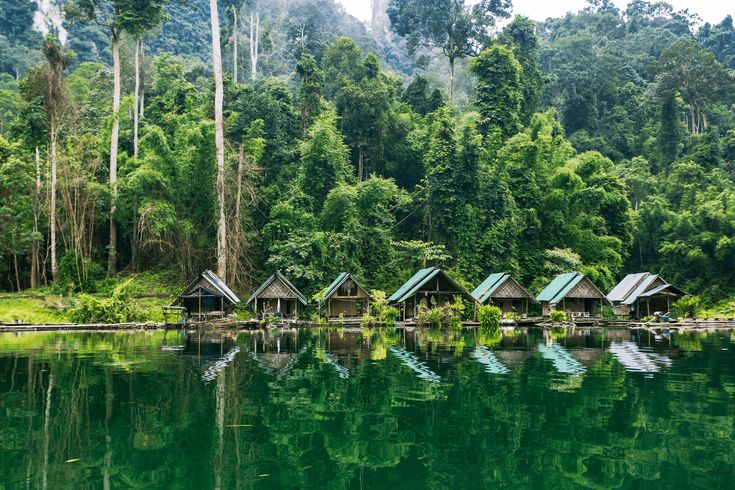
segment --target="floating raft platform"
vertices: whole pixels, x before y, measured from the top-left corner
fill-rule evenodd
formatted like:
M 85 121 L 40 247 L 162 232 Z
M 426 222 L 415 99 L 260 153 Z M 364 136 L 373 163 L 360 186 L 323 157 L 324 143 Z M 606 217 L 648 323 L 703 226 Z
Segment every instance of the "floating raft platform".
M 264 325 L 261 321 L 253 320 L 244 321 L 224 318 L 210 321 L 180 323 L 162 322 L 136 322 L 111 324 L 97 323 L 76 324 L 72 323 L 37 324 L 13 323 L 0 323 L 0 333 L 45 332 L 98 332 L 121 331 L 172 330 L 185 329 L 191 331 L 226 330 L 294 329 L 299 328 L 343 328 L 358 329 L 363 327 L 359 320 L 349 321 L 330 321 L 326 323 L 288 320 Z M 676 322 L 647 322 L 605 321 L 597 320 L 593 322 L 575 321 L 573 327 L 622 328 L 640 329 L 654 331 L 711 331 L 735 329 L 735 319 L 704 319 Z M 536 327 L 545 328 L 554 325 L 539 318 L 529 318 L 512 322 L 503 322 L 502 328 L 519 327 Z M 421 328 L 415 321 L 400 322 L 394 324 L 396 328 Z M 465 328 L 477 328 L 481 325 L 475 321 L 466 321 L 461 325 Z M 379 328 L 388 325 L 384 323 L 375 323 L 370 326 Z

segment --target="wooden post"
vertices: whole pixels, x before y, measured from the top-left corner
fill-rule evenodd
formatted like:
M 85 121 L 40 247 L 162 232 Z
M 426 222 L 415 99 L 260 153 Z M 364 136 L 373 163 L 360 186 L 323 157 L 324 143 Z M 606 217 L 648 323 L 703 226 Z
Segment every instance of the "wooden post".
M 295 302 L 294 317 L 297 322 L 298 318 L 298 299 L 295 299 L 294 302 Z
M 646 301 L 647 307 L 647 316 L 650 316 L 650 301 L 647 297 Z

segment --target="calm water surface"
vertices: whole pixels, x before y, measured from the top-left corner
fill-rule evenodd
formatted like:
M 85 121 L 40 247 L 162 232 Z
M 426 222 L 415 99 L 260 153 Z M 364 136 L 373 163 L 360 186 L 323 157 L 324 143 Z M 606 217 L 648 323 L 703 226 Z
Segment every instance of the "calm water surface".
M 437 332 L 302 330 L 188 338 L 177 332 L 132 333 L 0 334 L 0 488 L 324 488 L 735 488 L 735 336 L 728 332 L 657 338 L 616 330 L 554 334 L 538 330 L 502 336 L 470 331 L 451 333 Z

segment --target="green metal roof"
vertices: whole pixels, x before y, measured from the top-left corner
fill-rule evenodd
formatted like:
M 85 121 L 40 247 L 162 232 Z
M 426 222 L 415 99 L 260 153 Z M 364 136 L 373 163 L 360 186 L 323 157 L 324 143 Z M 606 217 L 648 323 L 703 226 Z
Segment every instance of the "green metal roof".
M 389 302 L 394 303 L 401 303 L 415 294 L 430 280 L 438 275 L 443 275 L 452 286 L 457 289 L 458 294 L 465 296 L 469 301 L 474 301 L 474 298 L 441 269 L 434 267 L 430 267 L 419 271 L 400 288 L 389 298 Z
M 540 302 L 548 302 L 553 305 L 558 303 L 578 285 L 586 276 L 578 272 L 573 272 L 557 275 L 552 282 L 535 298 Z M 591 282 L 589 283 L 597 290 L 600 295 L 600 299 L 604 299 L 609 304 L 610 304 L 605 295 Z
M 475 300 L 482 303 L 490 295 L 509 277 L 509 274 L 502 272 L 500 273 L 494 273 L 489 276 L 471 293 Z
M 280 271 L 276 271 L 267 279 L 261 285 L 251 296 L 247 301 L 246 305 L 250 304 L 253 300 L 271 284 L 276 278 L 282 281 L 287 287 L 303 305 L 307 305 L 307 300 L 300 292 L 296 287 L 291 284 L 288 280 Z
M 367 291 L 350 273 L 342 272 L 330 285 L 325 291 L 323 295 L 321 296 L 320 301 L 323 301 L 330 297 L 347 279 L 351 279 L 358 287 L 367 293 Z
M 563 299 L 566 294 L 584 278 L 584 275 L 577 272 L 571 272 L 569 273 L 559 274 L 552 280 L 536 298 L 540 302 L 548 302 L 552 304 L 555 304 Z
M 420 281 L 429 274 L 436 268 L 434 267 L 429 267 L 418 271 L 395 292 L 389 297 L 388 302 L 399 302 L 399 298 L 401 298 L 407 292 L 414 287 L 414 285 Z

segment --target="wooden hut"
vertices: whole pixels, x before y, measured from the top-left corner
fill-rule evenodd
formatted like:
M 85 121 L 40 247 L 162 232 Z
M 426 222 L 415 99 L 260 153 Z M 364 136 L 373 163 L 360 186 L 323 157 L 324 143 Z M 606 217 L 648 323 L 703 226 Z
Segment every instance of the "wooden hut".
M 164 308 L 165 313 L 176 309 L 182 311 L 184 320 L 205 320 L 209 318 L 223 317 L 230 313 L 241 301 L 217 275 L 210 270 L 206 270 L 195 278 L 183 291 L 169 307 Z
M 628 274 L 624 279 L 620 281 L 606 297 L 612 303 L 615 314 L 619 316 L 627 316 L 631 318 L 640 318 L 651 315 L 656 312 L 669 313 L 672 302 L 687 294 L 680 289 L 667 283 L 661 276 L 647 272 Z
M 334 280 L 321 296 L 320 302 L 325 305 L 325 311 L 328 318 L 338 317 L 347 318 L 360 318 L 370 312 L 370 295 L 360 283 L 349 273 L 343 272 Z
M 307 299 L 290 282 L 280 271 L 276 271 L 267 279 L 266 279 L 247 301 L 246 305 L 253 304 L 254 314 L 256 319 L 264 319 L 272 317 L 295 321 L 298 319 L 298 304 L 307 305 Z
M 536 298 L 541 304 L 543 317 L 548 317 L 553 310 L 560 310 L 565 312 L 573 318 L 602 318 L 602 309 L 605 304 L 610 304 L 605 295 L 585 275 L 578 272 L 571 272 L 557 275 Z
M 537 303 L 536 299 L 508 273 L 502 272 L 492 274 L 475 289 L 471 294 L 479 304 L 492 304 L 498 306 L 504 315 L 515 313 L 524 318 L 528 316 L 528 308 L 529 302 Z
M 412 319 L 418 316 L 422 302 L 430 307 L 434 304 L 441 306 L 453 304 L 456 298 L 460 297 L 474 303 L 474 298 L 440 268 L 430 267 L 419 271 L 387 299 L 390 304 L 400 305 L 403 320 Z

